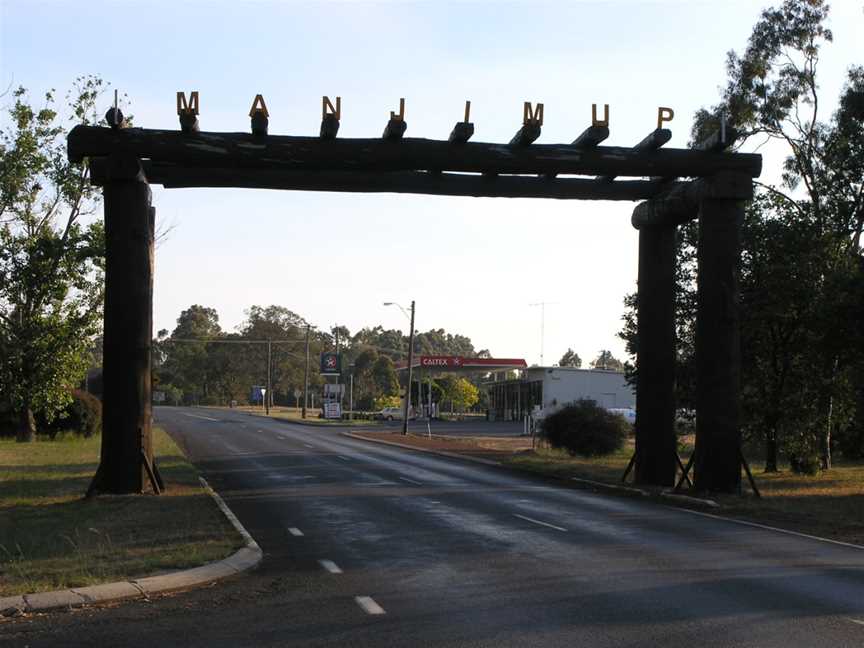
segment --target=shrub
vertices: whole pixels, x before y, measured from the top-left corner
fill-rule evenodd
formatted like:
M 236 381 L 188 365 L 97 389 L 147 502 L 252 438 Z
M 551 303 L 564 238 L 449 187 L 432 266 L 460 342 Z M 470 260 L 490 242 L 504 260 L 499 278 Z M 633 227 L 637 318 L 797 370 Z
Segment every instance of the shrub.
M 567 405 L 545 418 L 541 424 L 541 433 L 548 441 L 552 447 L 565 450 L 571 455 L 579 455 L 585 457 L 593 457 L 611 454 L 622 447 L 626 438 L 629 425 L 625 419 L 598 406 L 595 401 L 588 399 L 582 399 Z
M 89 437 L 101 433 L 102 427 L 102 405 L 100 400 L 88 392 L 77 390 L 72 390 L 72 402 L 48 425 L 44 429 L 53 440 L 61 431 L 69 431 L 78 436 Z
M 788 455 L 790 468 L 793 472 L 798 474 L 817 475 L 821 470 L 821 461 L 818 450 L 818 446 L 814 435 L 809 435 L 805 433 L 801 433 L 787 441 L 785 449 Z

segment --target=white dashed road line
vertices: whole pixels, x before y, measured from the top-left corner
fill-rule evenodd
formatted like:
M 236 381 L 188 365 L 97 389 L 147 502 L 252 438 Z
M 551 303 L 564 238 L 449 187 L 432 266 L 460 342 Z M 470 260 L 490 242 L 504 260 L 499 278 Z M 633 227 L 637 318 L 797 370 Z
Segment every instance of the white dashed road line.
M 422 483 L 418 481 L 413 480 L 409 478 L 403 477 L 399 477 L 400 480 L 416 485 L 422 485 Z
M 338 455 L 337 456 L 338 458 L 344 461 L 350 461 L 350 458 L 344 456 Z
M 354 599 L 360 607 L 366 612 L 371 615 L 380 615 L 385 614 L 385 610 L 379 605 L 369 596 L 358 596 Z
M 332 561 L 328 560 L 318 560 L 319 564 L 327 571 L 332 574 L 343 574 L 342 570 Z
M 304 536 L 303 532 L 298 528 L 294 527 L 291 527 L 287 529 L 287 530 L 289 534 L 296 537 L 300 537 Z
M 303 445 L 308 448 L 314 448 L 314 446 L 309 444 L 305 444 L 305 442 Z
M 847 620 L 859 625 L 864 626 L 864 620 L 860 620 L 851 618 L 848 618 Z
M 217 422 L 221 419 L 219 419 L 213 418 L 205 416 L 193 414 L 183 413 L 185 416 L 190 417 L 207 420 Z
M 514 514 L 515 517 L 540 525 L 558 530 L 563 532 L 567 532 L 567 529 L 548 523 L 525 516 L 518 514 Z

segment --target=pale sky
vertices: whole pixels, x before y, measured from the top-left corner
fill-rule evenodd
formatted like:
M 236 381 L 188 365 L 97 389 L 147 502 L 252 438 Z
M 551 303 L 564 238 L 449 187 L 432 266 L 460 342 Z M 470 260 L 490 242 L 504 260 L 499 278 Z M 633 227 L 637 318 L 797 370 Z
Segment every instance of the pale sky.
M 545 103 L 545 123 L 538 143 L 568 143 L 590 124 L 591 103 L 611 104 L 609 145 L 632 146 L 654 129 L 658 105 L 675 109 L 670 146 L 686 146 L 693 112 L 718 100 L 727 50 L 742 50 L 761 9 L 775 3 L 758 0 L 635 2 L 319 2 L 50 2 L 0 0 L 0 86 L 25 85 L 36 99 L 47 88 L 67 89 L 76 76 L 95 72 L 127 94 L 137 127 L 177 129 L 175 92 L 199 90 L 201 130 L 249 132 L 248 110 L 256 93 L 263 94 L 270 112 L 270 134 L 318 135 L 321 95 L 342 96 L 341 137 L 377 137 L 402 96 L 406 98 L 407 136 L 445 139 L 470 99 L 475 141 L 508 142 L 520 125 L 523 100 Z M 552 364 L 571 346 L 588 362 L 603 347 L 624 358 L 623 344 L 618 340 L 624 295 L 635 289 L 638 239 L 629 222 L 633 203 L 290 192 L 232 189 L 153 189 L 158 221 L 174 228 L 156 253 L 155 329 L 172 329 L 181 310 L 196 302 L 217 309 L 224 329 L 233 331 L 250 305 L 283 304 L 324 329 L 338 322 L 354 332 L 365 325 L 408 330 L 404 316 L 383 301 L 417 302 L 417 329 L 440 328 L 469 336 L 477 348 L 489 348 L 495 356 L 540 361 L 540 309 L 528 305 L 546 300 L 545 363 Z M 823 51 L 821 69 L 826 116 L 832 111 L 848 65 L 863 62 L 864 13 L 861 0 L 835 0 L 830 23 L 836 40 Z M 776 178 L 779 151 L 761 149 L 766 158 L 762 180 Z

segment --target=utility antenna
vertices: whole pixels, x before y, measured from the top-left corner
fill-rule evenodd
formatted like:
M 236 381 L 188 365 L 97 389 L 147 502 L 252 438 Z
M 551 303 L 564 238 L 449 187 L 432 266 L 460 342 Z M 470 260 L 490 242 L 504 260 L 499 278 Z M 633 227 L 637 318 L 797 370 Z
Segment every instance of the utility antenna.
M 547 301 L 535 303 L 529 304 L 529 306 L 540 306 L 541 310 L 541 334 L 540 357 L 540 365 L 544 367 L 544 353 L 545 331 L 545 305 L 553 305 L 560 302 L 548 302 Z

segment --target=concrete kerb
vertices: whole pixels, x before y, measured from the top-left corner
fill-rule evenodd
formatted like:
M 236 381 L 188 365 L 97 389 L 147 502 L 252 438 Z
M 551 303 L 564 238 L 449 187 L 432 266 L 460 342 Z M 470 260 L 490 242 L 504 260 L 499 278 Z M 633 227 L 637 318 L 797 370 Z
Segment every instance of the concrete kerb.
M 569 481 L 604 490 L 627 493 L 631 495 L 646 496 L 658 495 L 671 500 L 692 505 L 700 505 L 712 508 L 720 508 L 719 504 L 712 500 L 660 491 L 656 493 L 648 490 L 627 486 L 611 484 L 582 478 L 570 477 Z M 362 433 L 348 432 L 340 432 L 342 436 L 370 442 L 377 443 L 449 457 L 504 469 L 513 470 L 514 468 L 493 460 L 485 459 L 442 450 L 434 450 L 391 441 L 366 437 Z
M 152 595 L 173 592 L 212 583 L 238 574 L 257 566 L 264 554 L 259 546 L 220 497 L 203 478 L 199 478 L 202 485 L 244 540 L 245 546 L 227 558 L 198 567 L 144 578 L 69 589 L 0 598 L 0 617 L 12 617 L 27 613 L 82 607 L 88 605 L 147 598 Z

